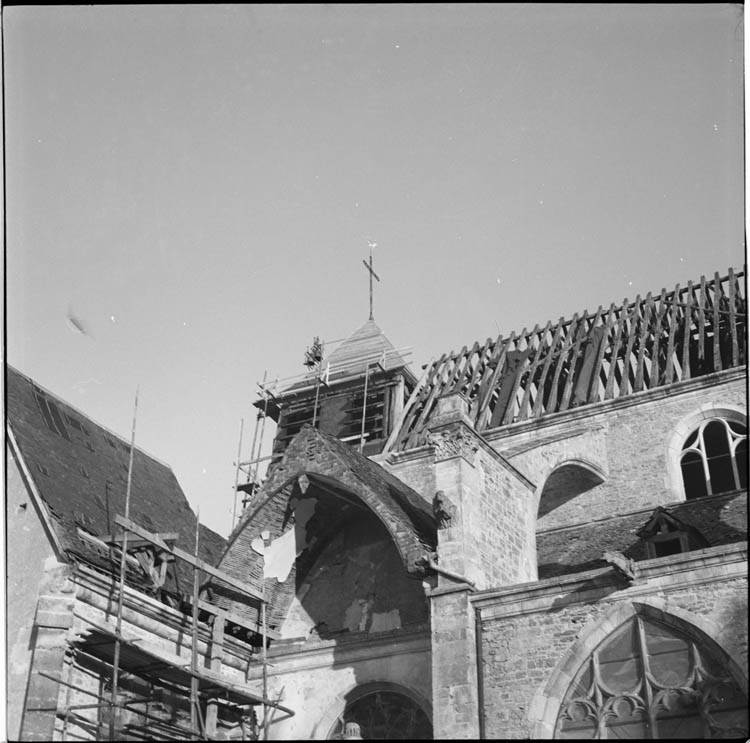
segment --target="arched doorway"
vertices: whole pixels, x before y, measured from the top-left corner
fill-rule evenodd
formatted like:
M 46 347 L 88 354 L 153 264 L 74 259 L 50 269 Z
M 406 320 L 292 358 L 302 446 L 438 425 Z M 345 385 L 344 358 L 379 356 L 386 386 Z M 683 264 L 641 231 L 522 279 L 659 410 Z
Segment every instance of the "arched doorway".
M 358 727 L 361 738 L 367 740 L 431 740 L 433 736 L 432 722 L 423 702 L 407 690 L 397 685 L 388 683 L 376 683 L 363 685 L 352 690 L 346 697 L 346 705 L 343 713 L 328 735 L 329 739 L 338 740 L 344 739 L 344 725 L 351 732 L 350 724 L 355 722 Z

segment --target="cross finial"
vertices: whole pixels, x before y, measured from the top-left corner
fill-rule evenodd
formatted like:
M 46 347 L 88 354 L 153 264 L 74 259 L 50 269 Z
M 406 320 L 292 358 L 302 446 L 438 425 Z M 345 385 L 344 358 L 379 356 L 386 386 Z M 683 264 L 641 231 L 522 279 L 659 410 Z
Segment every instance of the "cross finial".
M 369 289 L 370 311 L 369 320 L 373 320 L 373 285 L 372 281 L 373 277 L 379 282 L 379 278 L 372 268 L 372 249 L 378 245 L 373 241 L 368 239 L 369 253 L 369 265 L 363 258 L 363 262 L 369 273 Z

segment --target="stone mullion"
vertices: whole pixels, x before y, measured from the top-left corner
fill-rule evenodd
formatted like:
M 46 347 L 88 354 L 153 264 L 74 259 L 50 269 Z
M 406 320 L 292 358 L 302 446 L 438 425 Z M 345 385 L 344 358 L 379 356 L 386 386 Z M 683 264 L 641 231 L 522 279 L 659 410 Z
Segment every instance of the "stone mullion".
M 594 653 L 591 658 L 593 682 L 592 680 L 594 703 L 595 701 L 597 712 L 597 730 L 599 739 L 606 739 L 607 735 L 606 714 L 604 708 L 604 698 L 601 689 L 602 683 L 600 673 L 599 662 L 597 653 Z
M 725 421 L 729 443 L 730 458 L 733 472 L 735 488 L 739 490 L 740 486 L 739 470 L 736 461 L 736 449 L 743 439 L 744 441 L 747 437 L 736 433 L 730 429 L 729 425 Z
M 692 672 L 690 675 L 690 686 L 696 690 L 699 684 L 705 680 L 707 673 L 703 667 L 701 657 L 694 642 L 690 642 L 690 649 Z M 703 702 L 698 702 L 698 708 L 703 728 L 703 736 L 707 739 L 711 739 L 711 727 L 708 713 Z
M 643 695 L 649 722 L 649 738 L 658 738 L 657 732 L 656 713 L 653 707 L 653 695 L 650 683 L 651 673 L 648 658 L 648 651 L 643 623 L 640 617 L 636 617 L 636 623 L 638 640 L 642 663 L 642 673 Z

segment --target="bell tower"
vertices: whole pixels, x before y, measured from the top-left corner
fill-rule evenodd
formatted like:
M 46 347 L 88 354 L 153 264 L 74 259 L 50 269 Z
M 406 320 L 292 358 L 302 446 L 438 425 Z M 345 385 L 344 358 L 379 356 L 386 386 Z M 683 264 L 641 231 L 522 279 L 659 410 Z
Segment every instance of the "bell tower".
M 404 358 L 408 351 L 396 349 L 373 319 L 369 319 L 329 353 L 317 337 L 305 355 L 305 365 L 309 370 L 302 378 L 283 388 L 268 389 L 268 402 L 260 400 L 255 403 L 256 407 L 267 410 L 267 414 L 278 424 L 272 454 L 281 453 L 303 425 L 308 424 L 357 448 L 367 457 L 381 452 L 417 381 Z

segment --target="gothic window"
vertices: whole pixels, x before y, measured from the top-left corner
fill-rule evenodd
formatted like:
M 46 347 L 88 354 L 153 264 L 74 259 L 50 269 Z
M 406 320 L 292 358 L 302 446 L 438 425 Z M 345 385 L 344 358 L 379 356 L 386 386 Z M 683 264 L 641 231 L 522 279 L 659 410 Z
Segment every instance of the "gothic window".
M 688 740 L 730 737 L 747 737 L 748 722 L 747 699 L 724 664 L 704 646 L 697 643 L 690 637 L 660 623 L 641 617 L 634 617 L 609 637 L 586 661 L 567 693 L 559 713 L 555 733 L 556 738 L 601 739 L 635 738 L 646 739 L 680 738 Z
M 431 721 L 418 704 L 407 696 L 396 692 L 380 690 L 358 697 L 347 705 L 342 718 L 346 726 L 355 723 L 359 726 L 359 733 L 363 739 L 431 740 L 433 736 Z M 345 731 L 341 729 L 332 738 L 343 739 Z
M 720 419 L 710 419 L 702 422 L 700 426 L 689 435 L 683 446 L 680 462 L 686 498 L 690 499 L 747 488 L 747 427 L 742 423 Z

